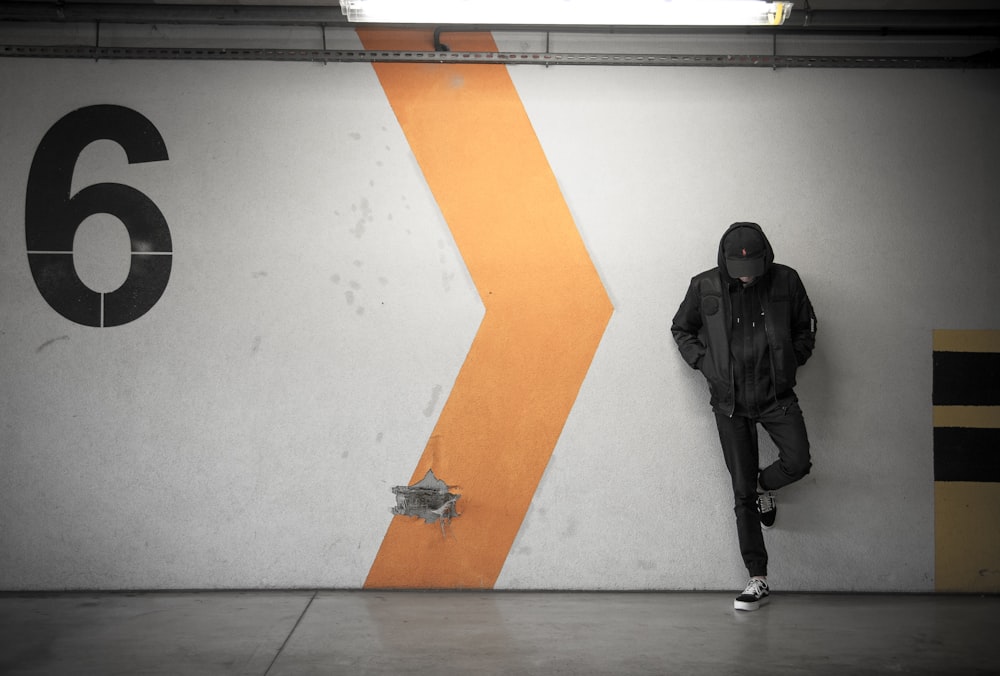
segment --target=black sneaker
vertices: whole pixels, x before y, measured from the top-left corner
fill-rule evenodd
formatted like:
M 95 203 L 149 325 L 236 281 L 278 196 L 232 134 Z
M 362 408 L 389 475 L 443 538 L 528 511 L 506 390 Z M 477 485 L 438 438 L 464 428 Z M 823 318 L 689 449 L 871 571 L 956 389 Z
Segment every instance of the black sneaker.
M 776 502 L 773 491 L 765 491 L 758 494 L 757 501 L 758 508 L 760 515 L 760 520 L 762 528 L 769 529 L 773 527 L 776 519 Z
M 748 583 L 745 589 L 734 601 L 734 606 L 735 610 L 752 611 L 757 610 L 768 602 L 769 590 L 767 583 L 761 579 L 751 578 Z

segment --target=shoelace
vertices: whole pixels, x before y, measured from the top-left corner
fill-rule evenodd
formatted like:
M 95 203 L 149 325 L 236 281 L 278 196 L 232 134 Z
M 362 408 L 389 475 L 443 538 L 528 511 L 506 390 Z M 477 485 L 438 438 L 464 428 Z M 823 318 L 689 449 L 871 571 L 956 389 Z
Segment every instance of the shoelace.
M 760 512 L 767 512 L 774 509 L 774 498 L 772 492 L 766 491 L 758 495 L 759 506 Z
M 756 579 L 751 579 L 748 583 L 743 593 L 747 595 L 758 597 L 762 596 L 767 587 L 766 583 L 764 581 Z

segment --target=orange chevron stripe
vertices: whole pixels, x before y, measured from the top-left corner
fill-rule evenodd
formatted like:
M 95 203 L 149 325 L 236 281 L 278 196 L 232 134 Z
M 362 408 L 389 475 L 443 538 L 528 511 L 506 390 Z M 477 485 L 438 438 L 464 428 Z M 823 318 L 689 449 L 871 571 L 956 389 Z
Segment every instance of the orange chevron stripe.
M 429 468 L 461 494 L 458 506 L 461 516 L 451 521 L 447 533 L 416 518 L 397 516 L 392 521 L 364 585 L 368 588 L 492 588 L 507 557 L 611 315 L 613 309 L 581 239 L 510 77 L 504 65 L 418 64 L 376 64 L 376 73 L 458 246 L 485 307 L 485 317 L 410 482 L 421 479 Z M 431 33 L 358 31 L 366 49 L 430 49 Z M 463 50 L 497 51 L 491 35 L 449 35 L 448 43 Z

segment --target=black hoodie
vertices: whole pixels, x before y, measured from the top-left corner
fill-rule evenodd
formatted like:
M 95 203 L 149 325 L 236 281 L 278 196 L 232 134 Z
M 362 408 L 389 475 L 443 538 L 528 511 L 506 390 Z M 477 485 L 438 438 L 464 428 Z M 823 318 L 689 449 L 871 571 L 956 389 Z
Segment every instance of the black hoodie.
M 693 277 L 686 295 L 673 319 L 671 331 L 682 356 L 689 365 L 702 371 L 709 384 L 712 407 L 730 417 L 736 412 L 738 399 L 742 415 L 748 396 L 738 396 L 737 387 L 746 388 L 751 377 L 749 400 L 792 397 L 797 367 L 805 363 L 811 354 L 815 345 L 816 319 L 812 306 L 797 272 L 792 268 L 773 262 L 773 249 L 757 223 L 740 222 L 732 224 L 720 240 L 717 267 Z M 723 241 L 735 228 L 751 227 L 759 233 L 765 243 L 765 272 L 746 288 L 726 271 Z M 742 298 L 744 293 L 750 293 L 747 306 L 763 312 L 763 338 L 758 332 L 756 347 L 742 342 L 743 336 L 737 336 L 739 345 L 733 346 L 734 296 Z M 750 369 L 734 366 L 733 352 L 753 365 Z M 757 401 L 763 408 L 767 401 Z

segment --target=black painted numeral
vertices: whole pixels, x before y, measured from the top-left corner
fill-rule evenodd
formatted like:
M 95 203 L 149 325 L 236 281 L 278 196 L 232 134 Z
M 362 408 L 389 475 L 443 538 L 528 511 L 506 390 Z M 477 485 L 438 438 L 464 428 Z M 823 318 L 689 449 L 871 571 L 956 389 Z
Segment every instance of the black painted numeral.
M 168 154 L 162 136 L 148 119 L 134 110 L 114 105 L 96 105 L 79 109 L 64 116 L 45 134 L 36 151 L 29 173 L 25 213 L 25 223 L 28 259 L 35 282 L 41 294 L 53 309 L 71 321 L 88 326 L 118 326 L 135 320 L 152 308 L 166 289 L 172 265 L 172 245 L 169 228 L 161 211 L 147 196 L 132 187 L 115 183 L 100 183 L 87 187 L 70 196 L 73 171 L 81 153 L 91 142 L 111 139 L 123 148 L 130 164 L 168 160 Z M 104 295 L 85 285 L 77 273 L 73 258 L 74 239 L 81 222 L 95 214 L 109 214 L 119 219 L 127 229 L 131 244 L 131 264 L 127 278 L 119 288 Z

